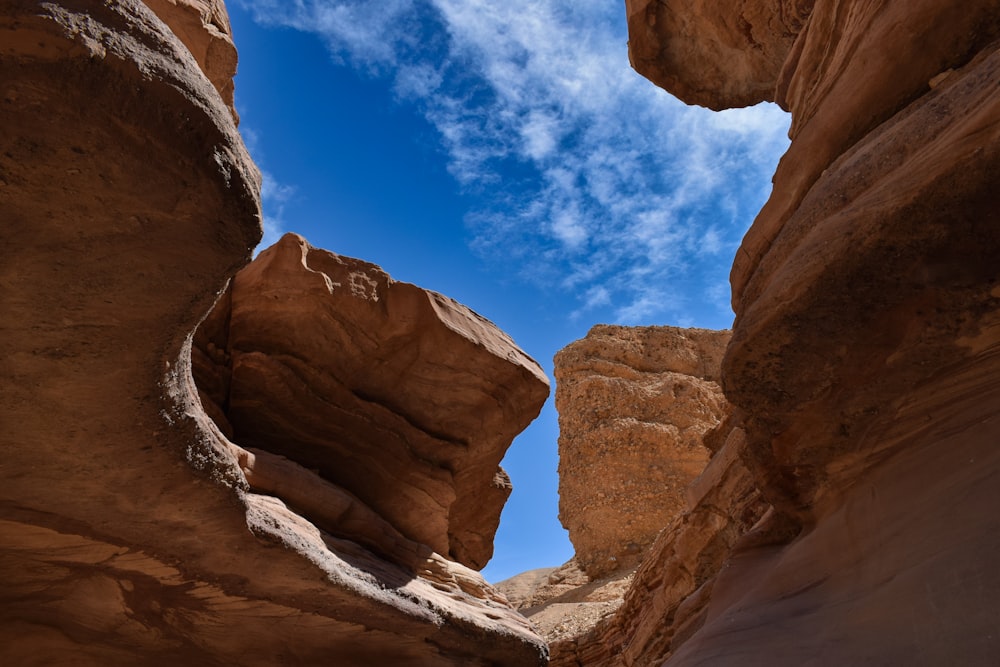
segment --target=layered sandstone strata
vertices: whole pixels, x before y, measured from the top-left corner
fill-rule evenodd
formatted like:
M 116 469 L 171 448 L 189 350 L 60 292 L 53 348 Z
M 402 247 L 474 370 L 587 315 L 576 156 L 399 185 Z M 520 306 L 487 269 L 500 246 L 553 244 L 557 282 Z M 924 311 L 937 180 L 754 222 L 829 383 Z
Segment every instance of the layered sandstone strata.
M 560 519 L 569 532 L 579 566 L 593 579 L 636 566 L 659 532 L 682 510 L 685 487 L 704 469 L 710 455 L 701 442 L 703 434 L 719 424 L 728 408 L 718 383 L 722 356 L 729 339 L 729 332 L 667 327 L 629 327 L 598 325 L 585 336 L 555 355 L 556 405 L 559 415 Z
M 587 641 L 572 646 L 568 664 L 607 665 L 667 663 L 689 665 L 904 664 L 992 664 L 1000 651 L 996 622 L 1000 607 L 1000 576 L 990 560 L 1000 545 L 995 507 L 999 507 L 1000 437 L 1000 292 L 997 274 L 1000 153 L 1000 7 L 984 0 L 956 7 L 936 0 L 896 3 L 841 1 L 742 3 L 740 13 L 707 14 L 662 0 L 628 2 L 633 63 L 656 82 L 690 100 L 717 108 L 773 98 L 792 112 L 792 144 L 775 173 L 774 192 L 743 241 L 732 274 L 736 320 L 722 375 L 727 398 L 735 405 L 734 437 L 715 458 L 739 441 L 739 463 L 771 510 L 743 537 L 709 560 L 711 588 L 664 587 L 650 596 L 634 588 L 619 614 Z M 763 22 L 748 21 L 747 58 L 770 63 L 761 68 L 716 68 L 709 91 L 692 97 L 689 83 L 704 76 L 704 60 L 721 42 L 738 43 L 731 18 L 748 15 L 750 5 Z M 673 577 L 668 554 L 688 551 L 668 530 L 653 557 L 641 570 Z M 788 33 L 778 42 L 757 38 L 759 26 L 780 27 Z M 675 41 L 689 44 L 691 57 L 674 57 Z M 664 25 L 654 22 L 672 7 L 674 16 Z
M 240 272 L 196 336 L 196 379 L 234 443 L 290 459 L 356 498 L 408 538 L 469 567 L 480 570 L 492 556 L 493 536 L 511 486 L 499 463 L 514 437 L 537 415 L 549 392 L 548 381 L 540 367 L 489 321 L 451 299 L 393 279 L 375 265 L 311 247 L 302 237 L 289 233 Z
M 349 492 L 332 486 L 281 452 L 245 450 L 231 443 L 205 414 L 190 376 L 191 333 L 260 239 L 259 176 L 237 133 L 231 113 L 192 53 L 143 3 L 131 0 L 101 2 L 0 0 L 0 116 L 6 140 L 0 155 L 0 243 L 5 251 L 0 266 L 0 403 L 3 461 L 0 470 L 0 661 L 5 665 L 347 664 L 528 665 L 544 663 L 546 648 L 526 623 L 472 570 L 454 561 L 449 553 L 484 554 L 490 524 L 451 510 L 446 541 L 435 517 L 437 554 Z M 441 487 L 471 494 L 454 498 L 477 511 L 475 481 L 496 476 L 494 456 L 472 441 L 453 444 L 443 465 L 454 464 L 454 479 Z M 492 509 L 501 490 L 488 483 L 482 495 Z

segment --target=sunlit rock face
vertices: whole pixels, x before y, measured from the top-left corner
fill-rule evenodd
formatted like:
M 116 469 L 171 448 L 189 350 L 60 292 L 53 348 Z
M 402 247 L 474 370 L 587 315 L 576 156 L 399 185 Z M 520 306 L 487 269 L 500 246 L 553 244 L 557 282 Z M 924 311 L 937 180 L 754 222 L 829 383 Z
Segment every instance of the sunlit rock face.
M 555 356 L 556 406 L 559 413 L 560 519 L 569 532 L 578 564 L 592 579 L 636 566 L 658 533 L 682 508 L 685 487 L 705 468 L 710 452 L 702 445 L 702 435 L 721 421 L 728 407 L 718 384 L 721 361 L 730 332 L 666 327 L 627 327 L 602 325 L 592 328 L 588 335 L 564 348 Z
M 555 355 L 556 401 L 560 417 L 560 514 L 576 550 L 574 559 L 557 570 L 528 572 L 498 585 L 536 625 L 550 643 L 552 665 L 602 664 L 604 660 L 647 659 L 702 615 L 704 605 L 692 606 L 665 624 L 660 616 L 665 604 L 678 603 L 697 589 L 706 590 L 731 545 L 767 510 L 738 456 L 742 440 L 729 444 L 728 407 L 717 381 L 730 332 L 668 327 L 628 327 L 600 325 Z M 711 452 L 720 451 L 706 470 Z
M 234 87 L 233 80 L 237 67 L 237 53 L 233 39 L 228 13 L 223 0 L 143 0 L 182 42 L 193 55 L 204 73 L 218 92 L 238 123 L 234 104 Z
M 746 444 L 744 434 L 727 420 L 705 436 L 704 442 L 714 454 L 706 468 L 688 488 L 682 499 L 682 506 L 666 524 L 634 573 L 615 613 L 608 615 L 582 632 L 550 639 L 551 666 L 658 664 L 669 658 L 673 651 L 704 624 L 714 588 L 733 548 L 771 511 L 741 458 Z M 766 535 L 759 531 L 757 539 L 775 539 L 774 531 Z
M 0 0 L 0 117 L 5 137 L 0 155 L 0 243 L 5 251 L 0 266 L 0 412 L 2 416 L 0 496 L 0 665 L 281 665 L 300 664 L 541 665 L 547 649 L 525 620 L 459 559 L 478 565 L 486 556 L 505 482 L 496 465 L 516 427 L 491 421 L 500 409 L 491 403 L 476 441 L 442 417 L 433 432 L 451 439 L 441 459 L 424 507 L 441 504 L 426 535 L 402 519 L 387 488 L 380 500 L 327 482 L 304 464 L 323 469 L 328 461 L 290 460 L 291 449 L 245 449 L 233 443 L 205 413 L 191 378 L 191 335 L 260 239 L 259 174 L 247 155 L 212 70 L 144 4 L 133 0 L 103 2 Z M 433 314 L 462 341 L 439 334 L 427 344 L 448 341 L 456 358 L 473 348 L 501 349 L 511 373 L 484 364 L 499 377 L 490 391 L 474 383 L 439 392 L 418 391 L 401 378 L 395 416 L 379 426 L 390 435 L 414 398 L 457 402 L 465 416 L 472 400 L 515 406 L 513 421 L 530 419 L 520 386 L 540 405 L 547 390 L 537 371 L 501 334 L 446 298 L 422 308 L 402 297 L 404 315 L 421 324 Z M 385 407 L 389 399 L 364 384 L 355 398 Z M 445 365 L 455 360 L 418 346 L 413 369 L 429 358 Z M 246 393 L 215 412 L 225 408 L 254 405 Z M 409 477 L 396 483 L 401 492 L 419 487 Z M 216 345 L 214 358 L 240 357 Z M 371 377 L 392 366 L 382 356 Z M 429 382 L 432 374 L 401 374 Z
M 477 570 L 489 561 L 500 512 L 512 487 L 499 463 L 514 437 L 536 417 L 550 390 L 542 369 L 491 322 L 447 297 L 392 279 L 375 265 L 311 247 L 298 235 L 288 234 L 241 271 L 196 337 L 196 379 L 235 443 L 290 458 L 359 499 L 408 538 Z
M 992 664 L 999 653 L 1000 573 L 990 560 L 1000 547 L 1000 484 L 1000 417 L 1000 278 L 997 273 L 1000 152 L 1000 6 L 983 0 L 956 7 L 936 0 L 907 3 L 868 3 L 821 0 L 800 4 L 797 23 L 789 22 L 789 3 L 758 3 L 754 13 L 788 30 L 780 67 L 755 71 L 743 87 L 773 90 L 759 99 L 773 99 L 792 112 L 792 143 L 776 172 L 772 195 L 745 238 L 732 272 L 736 322 L 723 364 L 722 385 L 734 409 L 733 427 L 739 446 L 739 461 L 770 511 L 731 548 L 708 588 L 701 587 L 679 600 L 658 594 L 645 603 L 658 608 L 654 618 L 626 602 L 611 624 L 618 628 L 574 649 L 584 664 L 645 664 L 665 659 L 677 665 L 920 664 Z M 633 62 L 657 82 L 687 99 L 715 107 L 746 103 L 739 93 L 743 67 L 716 84 L 718 97 L 690 98 L 685 82 L 701 76 L 702 68 L 672 55 L 671 39 L 694 40 L 693 53 L 712 50 L 727 29 L 727 13 L 707 23 L 680 9 L 662 32 L 641 34 L 632 26 Z M 705 611 L 665 641 L 648 642 L 651 624 L 670 629 L 677 618 L 701 606 Z M 662 54 L 659 74 L 636 58 L 636 50 Z M 649 11 L 665 11 L 670 2 L 654 2 Z

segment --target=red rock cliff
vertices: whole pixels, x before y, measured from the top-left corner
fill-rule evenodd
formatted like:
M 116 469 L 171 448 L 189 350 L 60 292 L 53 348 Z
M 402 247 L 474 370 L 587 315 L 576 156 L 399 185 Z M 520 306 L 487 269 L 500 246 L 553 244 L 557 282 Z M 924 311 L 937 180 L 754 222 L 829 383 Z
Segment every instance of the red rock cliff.
M 488 386 L 460 369 L 445 378 L 465 377 L 469 384 L 415 394 L 433 405 L 417 407 L 366 382 L 363 358 L 353 358 L 351 390 L 380 432 L 406 439 L 419 430 L 428 434 L 410 450 L 393 443 L 395 486 L 374 497 L 367 488 L 332 485 L 287 456 L 301 444 L 292 438 L 280 450 L 264 428 L 251 432 L 235 413 L 257 400 L 241 383 L 261 362 L 243 329 L 228 329 L 236 348 L 207 347 L 224 366 L 234 358 L 233 424 L 258 450 L 236 446 L 206 415 L 191 379 L 191 340 L 196 327 L 260 238 L 259 176 L 238 135 L 226 95 L 230 74 L 213 76 L 216 47 L 227 39 L 221 2 L 156 2 L 161 18 L 137 0 L 0 1 L 0 248 L 0 453 L 0 665 L 244 665 L 315 664 L 539 665 L 546 661 L 546 646 L 465 561 L 478 566 L 488 557 L 493 525 L 506 487 L 496 465 L 516 426 L 545 395 L 545 383 L 505 336 L 450 300 L 397 284 L 383 296 L 403 313 L 394 320 L 370 319 L 369 338 L 386 344 L 413 323 L 434 325 L 414 363 L 429 384 L 454 359 L 434 348 L 445 339 L 463 353 L 474 347 L 512 355 L 510 385 Z M 509 425 L 483 419 L 483 438 L 475 440 L 445 417 L 466 425 L 476 402 L 496 399 L 516 413 Z M 335 257 L 306 252 L 299 249 L 299 279 L 333 292 Z M 377 468 L 370 451 L 347 452 L 333 444 L 312 467 Z M 356 268 L 344 276 L 344 290 L 375 290 L 385 274 Z M 420 525 L 393 491 L 422 497 L 434 526 Z M 231 321 L 243 322 L 251 313 L 234 290 Z M 440 445 L 444 451 L 415 473 L 409 464 Z M 399 370 L 383 355 L 378 361 L 383 380 Z M 451 401 L 466 390 L 459 414 L 432 400 Z M 294 358 L 283 369 L 302 370 Z
M 733 434 L 715 458 L 738 449 L 737 466 L 741 476 L 772 508 L 751 531 L 706 562 L 669 530 L 658 545 L 660 564 L 648 560 L 637 575 L 661 584 L 634 589 L 616 617 L 572 650 L 563 664 L 606 665 L 695 665 L 994 664 L 1000 652 L 1000 574 L 991 561 L 999 549 L 1000 461 L 1000 297 L 998 213 L 1000 209 L 1000 5 L 984 0 L 957 6 L 935 0 L 899 3 L 857 1 L 680 3 L 664 0 L 628 0 L 632 61 L 639 71 L 683 99 L 720 109 L 773 98 L 792 113 L 792 144 L 776 171 L 773 193 L 743 241 L 732 272 L 736 322 L 723 367 L 723 388 L 735 411 Z M 715 568 L 690 594 L 669 582 L 689 571 L 692 557 Z M 680 570 L 669 567 L 671 553 L 681 554 Z

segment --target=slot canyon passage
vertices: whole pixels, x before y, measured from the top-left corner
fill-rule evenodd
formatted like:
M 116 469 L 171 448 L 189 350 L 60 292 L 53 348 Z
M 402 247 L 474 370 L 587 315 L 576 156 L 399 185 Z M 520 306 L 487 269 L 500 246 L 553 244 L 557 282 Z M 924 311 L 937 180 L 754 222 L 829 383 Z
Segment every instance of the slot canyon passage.
M 742 241 L 731 272 L 733 330 L 598 325 L 555 355 L 555 396 L 560 422 L 560 516 L 577 552 L 570 562 L 490 585 L 482 575 L 512 482 L 499 464 L 512 440 L 538 415 L 551 389 L 543 368 L 495 325 L 449 297 L 394 279 L 373 264 L 317 248 L 293 233 L 252 257 L 261 236 L 261 175 L 238 133 L 233 84 L 237 56 L 222 0 L 0 0 L 0 240 L 0 433 L 0 664 L 7 665 L 790 665 L 996 665 L 1000 653 L 1000 307 L 1000 4 L 973 0 L 959 8 L 939 0 L 626 0 L 630 60 L 638 73 L 685 102 L 718 110 L 772 101 L 791 113 L 791 144 L 774 173 L 772 193 Z

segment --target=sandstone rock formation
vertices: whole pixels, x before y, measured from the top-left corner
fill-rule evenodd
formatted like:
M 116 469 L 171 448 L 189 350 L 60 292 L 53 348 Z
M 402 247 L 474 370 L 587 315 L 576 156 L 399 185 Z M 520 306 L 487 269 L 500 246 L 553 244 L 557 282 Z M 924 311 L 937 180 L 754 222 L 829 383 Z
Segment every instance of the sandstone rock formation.
M 629 58 L 636 70 L 683 101 L 717 110 L 750 105 L 775 99 L 775 80 L 781 71 L 790 48 L 816 0 L 625 0 L 629 33 Z
M 588 664 L 604 647 L 622 653 L 617 641 L 625 629 L 607 620 L 625 603 L 642 609 L 660 588 L 669 587 L 674 600 L 702 585 L 710 578 L 712 558 L 721 558 L 726 549 L 761 514 L 753 485 L 726 496 L 740 482 L 732 482 L 730 454 L 715 458 L 715 465 L 704 471 L 710 453 L 720 447 L 730 429 L 719 426 L 728 409 L 717 382 L 729 332 L 667 327 L 628 327 L 600 325 L 556 354 L 557 402 L 560 418 L 560 513 L 576 549 L 576 556 L 562 567 L 525 573 L 496 585 L 519 611 L 532 621 L 551 646 L 553 664 Z M 674 632 L 656 623 L 654 635 L 632 643 L 637 648 Z M 720 510 L 732 509 L 737 521 L 721 521 Z M 702 480 L 696 493 L 687 488 L 696 477 Z M 736 504 L 755 505 L 748 513 Z M 661 576 L 663 567 L 671 568 L 670 577 Z M 668 524 L 669 540 L 659 535 Z M 647 564 L 636 574 L 635 569 L 641 560 Z M 655 540 L 654 558 L 648 554 Z
M 190 372 L 191 333 L 260 238 L 259 180 L 223 100 L 187 48 L 144 4 L 133 0 L 99 2 L 0 0 L 0 115 L 5 139 L 0 155 L 0 244 L 5 249 L 0 265 L 0 451 L 0 664 L 146 665 L 405 664 L 462 665 L 543 664 L 546 651 L 539 639 L 477 573 L 415 541 L 353 494 L 325 484 L 306 468 L 273 452 L 244 450 L 227 440 L 202 409 Z M 475 441 L 449 448 L 456 490 L 493 477 L 497 466 Z M 452 510 L 446 548 L 482 555 L 489 521 L 478 522 Z M 296 511 L 299 503 L 319 518 L 315 524 Z M 446 315 L 461 309 L 435 304 Z
M 233 81 L 237 68 L 237 51 L 234 43 L 228 14 L 223 0 L 143 0 L 183 43 L 193 55 L 204 73 L 215 87 L 237 122 L 238 118 L 234 105 L 234 86 Z
M 722 357 L 730 332 L 666 327 L 627 327 L 602 325 L 592 328 L 586 337 L 562 349 L 555 357 L 556 405 L 559 415 L 560 519 L 569 532 L 580 567 L 593 579 L 636 566 L 657 535 L 682 509 L 685 488 L 705 467 L 710 453 L 702 446 L 702 434 L 719 424 L 728 408 L 718 383 Z
M 214 404 L 235 443 L 293 459 L 354 496 L 407 537 L 469 567 L 481 569 L 492 556 L 493 536 L 511 486 L 499 463 L 512 440 L 537 415 L 548 394 L 548 381 L 540 367 L 490 322 L 449 298 L 394 280 L 374 265 L 313 248 L 297 235 L 288 234 L 239 273 L 196 339 L 196 382 L 207 387 L 205 402 Z
M 746 442 L 741 430 L 731 428 L 728 420 L 706 436 L 706 443 L 715 453 L 705 470 L 688 488 L 685 494 L 683 510 L 669 522 L 646 553 L 614 615 L 609 615 L 578 633 L 550 637 L 551 666 L 660 664 L 704 623 L 715 584 L 733 548 L 771 510 L 754 484 L 754 479 L 741 459 Z
M 993 664 L 1000 653 L 1000 573 L 990 560 L 1000 547 L 996 508 L 1000 506 L 1000 418 L 1000 289 L 997 274 L 1000 147 L 1000 5 L 983 0 L 956 7 L 936 0 L 896 3 L 817 0 L 813 3 L 755 2 L 751 6 L 749 60 L 767 60 L 758 70 L 740 64 L 707 80 L 709 91 L 692 90 L 691 82 L 705 78 L 705 58 L 722 44 L 738 44 L 727 14 L 713 16 L 654 0 L 629 2 L 632 60 L 640 72 L 687 100 L 719 108 L 773 98 L 792 112 L 792 144 L 778 168 L 771 197 L 745 238 L 732 273 L 736 322 L 721 374 L 726 396 L 735 407 L 732 433 L 709 467 L 730 470 L 697 485 L 707 491 L 681 521 L 698 524 L 698 506 L 716 507 L 710 497 L 724 491 L 718 519 L 740 534 L 747 521 L 766 510 L 756 525 L 735 542 L 727 539 L 706 550 L 671 528 L 661 537 L 616 616 L 573 646 L 553 648 L 553 664 L 793 665 L 808 664 Z M 776 41 L 759 37 L 755 26 L 782 26 L 789 34 Z M 649 16 L 664 17 L 675 8 L 666 25 L 643 23 Z M 706 567 L 691 583 L 692 562 Z M 727 481 L 744 501 L 733 505 Z M 690 50 L 676 57 L 672 39 Z
M 997 372 L 1000 337 L 996 264 L 1000 243 L 994 223 L 1000 202 L 996 176 L 1000 167 L 1000 9 L 995 2 L 969 2 L 959 11 L 946 3 L 924 1 L 903 6 L 858 6 L 848 13 L 835 3 L 817 3 L 778 82 L 779 98 L 793 113 L 793 143 L 776 176 L 774 194 L 748 235 L 733 273 L 737 327 L 725 362 L 726 394 L 743 411 L 749 463 L 763 491 L 784 519 L 802 527 L 801 536 L 783 548 L 757 549 L 735 559 L 713 618 L 677 659 L 695 660 L 719 636 L 753 638 L 746 649 L 771 647 L 776 639 L 768 633 L 748 633 L 750 613 L 780 618 L 798 640 L 784 645 L 782 653 L 790 663 L 822 646 L 831 661 L 990 664 L 1000 652 L 1000 635 L 992 630 L 1000 609 L 1000 577 L 987 555 L 1000 547 L 995 508 L 1000 506 L 1000 487 L 992 479 L 1000 469 Z M 762 580 L 752 593 L 732 584 L 738 575 Z M 827 630 L 806 640 L 806 627 Z

